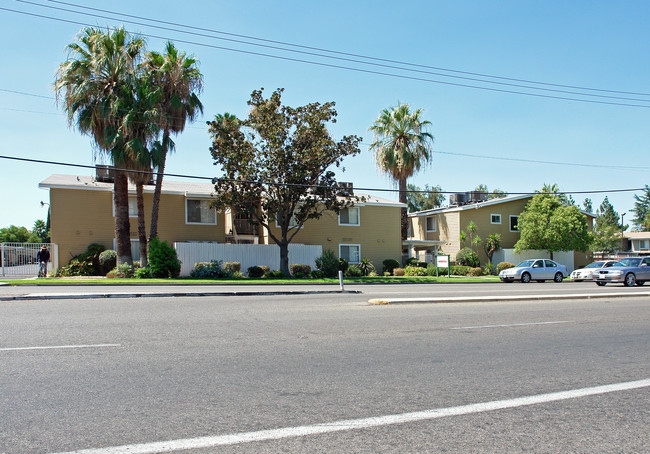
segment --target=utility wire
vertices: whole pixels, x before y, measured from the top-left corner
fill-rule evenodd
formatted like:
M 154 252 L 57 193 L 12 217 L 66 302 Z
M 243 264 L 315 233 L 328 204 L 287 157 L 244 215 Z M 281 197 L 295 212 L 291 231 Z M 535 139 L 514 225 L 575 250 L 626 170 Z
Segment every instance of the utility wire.
M 650 105 L 626 103 L 622 102 L 609 102 L 590 99 L 586 99 L 526 92 L 467 84 L 451 82 L 379 71 L 313 61 L 238 49 L 185 40 L 176 39 L 174 41 L 186 44 L 227 51 L 282 60 L 350 71 L 416 81 L 488 91 L 521 95 L 541 98 L 572 101 L 587 103 L 619 106 L 626 107 L 650 108 Z M 16 10 L 5 8 L 0 8 L 0 10 L 8 11 L 29 16 L 84 26 L 92 26 L 92 25 L 80 22 Z M 168 40 L 172 40 L 169 38 L 147 33 L 140 33 L 140 35 L 155 39 Z M 579 96 L 598 96 L 582 93 L 574 93 Z M 537 89 L 533 87 L 527 87 L 530 89 Z M 650 102 L 650 101 L 640 100 L 643 102 Z M 630 98 L 623 98 L 626 99 L 635 100 Z M 408 69 L 401 68 L 403 71 Z
M 593 88 L 536 81 L 491 75 L 487 74 L 464 71 L 387 59 L 352 53 L 337 51 L 323 48 L 308 46 L 292 43 L 267 39 L 246 35 L 225 32 L 213 29 L 204 28 L 167 21 L 159 20 L 107 10 L 85 6 L 67 2 L 52 0 L 46 0 L 51 3 L 55 3 L 92 11 L 96 11 L 121 16 L 133 18 L 150 22 L 176 26 L 194 30 L 202 31 L 229 36 L 299 48 L 371 60 L 429 69 L 454 73 L 505 80 L 524 83 L 575 89 L 589 91 L 646 96 L 650 96 L 650 93 L 634 92 Z M 23 0 L 17 0 L 22 3 L 34 3 Z
M 265 185 L 274 186 L 297 187 L 320 188 L 329 188 L 329 186 L 323 186 L 310 184 L 274 182 L 208 177 L 193 175 L 165 173 L 164 175 L 168 177 L 176 177 L 211 181 L 214 185 L 220 182 L 228 182 Z M 526 192 L 507 192 L 508 195 L 560 194 L 572 195 L 575 194 L 591 194 L 610 193 L 633 192 L 643 191 L 646 188 L 630 188 L 626 189 L 593 190 L 587 191 L 560 191 L 556 193 Z M 51 161 L 36 159 L 24 158 L 12 156 L 0 155 L 0 159 L 4 159 L 25 162 L 91 169 L 95 169 L 94 165 L 86 165 L 56 161 Z M 378 188 L 354 187 L 355 190 L 369 191 L 374 192 L 399 192 L 399 189 Z M 410 190 L 406 192 L 417 193 L 425 193 L 454 194 L 467 191 L 444 191 Z M 152 175 L 156 175 L 155 171 L 144 171 L 113 167 L 115 170 L 130 173 L 134 173 Z

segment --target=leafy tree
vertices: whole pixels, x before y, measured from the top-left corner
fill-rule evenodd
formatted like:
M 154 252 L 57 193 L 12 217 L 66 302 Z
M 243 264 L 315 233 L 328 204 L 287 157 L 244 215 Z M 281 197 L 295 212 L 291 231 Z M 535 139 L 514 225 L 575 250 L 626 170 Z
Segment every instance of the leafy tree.
M 620 222 L 621 218 L 607 198 L 609 197 L 605 197 L 597 212 L 598 216 L 595 220 L 594 224 L 592 250 L 601 252 L 610 253 L 619 248 L 621 244 L 621 232 L 627 229 L 628 226 L 622 226 Z
M 635 230 L 642 231 L 646 231 L 650 230 L 650 223 L 647 221 L 650 214 L 650 186 L 646 185 L 641 195 L 636 194 L 634 195 L 635 203 L 634 207 L 631 211 L 636 215 L 632 221 L 635 227 Z
M 193 122 L 199 114 L 203 112 L 203 107 L 198 97 L 203 88 L 203 77 L 198 68 L 198 61 L 192 56 L 178 50 L 171 42 L 167 42 L 164 54 L 152 51 L 147 54 L 143 67 L 151 76 L 155 85 L 161 89 L 159 104 L 160 114 L 158 126 L 163 132 L 162 140 L 159 145 L 160 151 L 156 162 L 157 172 L 156 183 L 153 196 L 151 221 L 149 239 L 157 237 L 157 230 L 160 198 L 167 153 L 175 148 L 170 134 L 177 135 L 183 131 L 187 122 Z
M 589 198 L 585 198 L 583 202 L 583 207 L 584 211 L 591 213 L 593 213 L 593 204 L 591 199 Z
M 574 250 L 586 251 L 590 245 L 591 239 L 585 216 L 576 205 L 566 204 L 567 198 L 563 197 L 556 185 L 554 187 L 555 191 L 549 191 L 546 185 L 528 203 L 518 219 L 518 229 L 521 235 L 519 240 L 515 245 L 515 251 L 534 249 L 546 249 L 553 258 L 553 252 Z
M 89 27 L 83 29 L 77 41 L 68 45 L 69 57 L 59 66 L 55 82 L 55 88 L 58 101 L 62 101 L 70 125 L 75 126 L 78 131 L 91 137 L 98 153 L 108 156 L 116 167 L 114 187 L 115 215 L 115 231 L 117 243 L 117 263 L 131 263 L 130 228 L 128 209 L 128 183 L 126 173 L 120 169 L 127 167 L 132 157 L 126 152 L 124 145 L 127 141 L 118 139 L 122 130 L 125 112 L 119 108 L 125 93 L 131 92 L 132 85 L 145 43 L 142 38 L 132 36 L 122 27 L 105 32 L 98 28 Z
M 409 104 L 399 104 L 395 107 L 384 109 L 369 130 L 375 134 L 370 149 L 374 151 L 377 165 L 381 171 L 389 175 L 399 185 L 399 202 L 407 204 L 407 179 L 419 170 L 423 164 L 429 163 L 431 159 L 431 148 L 434 138 L 427 130 L 432 123 L 422 119 L 423 109 L 417 109 L 411 112 Z M 401 226 L 402 239 L 406 239 L 408 228 L 407 208 L 403 208 Z
M 441 193 L 443 189 L 439 186 L 431 187 L 427 184 L 423 190 L 412 184 L 407 184 L 407 197 L 408 211 L 411 212 L 426 210 L 439 207 L 445 202 L 445 195 Z
M 596 221 L 605 224 L 615 226 L 619 229 L 623 227 L 620 222 L 621 218 L 619 214 L 614 209 L 613 205 L 609 201 L 606 195 L 597 212 L 598 216 Z
M 49 230 L 45 221 L 41 220 L 35 220 L 34 226 L 32 230 L 32 234 L 36 236 L 40 240 L 37 242 L 50 243 L 50 234 Z
M 501 235 L 497 233 L 493 233 L 488 236 L 485 241 L 484 246 L 485 251 L 488 258 L 489 263 L 492 263 L 492 259 L 493 255 L 501 246 Z
M 29 242 L 30 234 L 29 230 L 25 227 L 20 227 L 13 225 L 8 226 L 10 227 L 0 228 L 0 242 L 23 243 Z
M 280 247 L 280 271 L 289 276 L 288 245 L 308 219 L 318 219 L 326 211 L 337 212 L 353 204 L 352 197 L 339 197 L 341 191 L 336 181 L 334 171 L 327 170 L 333 165 L 339 167 L 344 157 L 360 153 L 358 146 L 361 139 L 355 136 L 344 136 L 338 143 L 332 139 L 326 127 L 327 123 L 335 121 L 336 113 L 333 102 L 310 104 L 295 108 L 281 105 L 282 89 L 278 89 L 266 100 L 261 90 L 254 90 L 248 103 L 251 107 L 247 120 L 240 120 L 229 114 L 217 115 L 214 121 L 208 123 L 212 140 L 211 153 L 215 163 L 221 166 L 224 176 L 216 181 L 214 205 L 218 208 L 229 207 L 240 213 L 247 213 L 254 223 L 264 227 L 273 241 Z M 270 226 L 274 221 L 281 231 L 278 236 Z

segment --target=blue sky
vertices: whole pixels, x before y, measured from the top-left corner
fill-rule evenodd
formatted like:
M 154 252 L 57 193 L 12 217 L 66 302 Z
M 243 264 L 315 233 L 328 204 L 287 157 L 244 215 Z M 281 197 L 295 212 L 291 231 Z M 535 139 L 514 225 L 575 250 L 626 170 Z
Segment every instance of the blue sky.
M 418 186 L 439 185 L 446 191 L 468 191 L 481 184 L 511 192 L 532 192 L 546 183 L 556 183 L 564 191 L 590 191 L 638 188 L 650 183 L 650 127 L 650 58 L 650 4 L 646 1 L 420 1 L 406 2 L 364 1 L 197 1 L 171 2 L 165 1 L 61 2 L 0 0 L 0 10 L 3 70 L 0 75 L 0 155 L 93 165 L 93 153 L 90 139 L 69 128 L 61 109 L 56 106 L 52 85 L 56 69 L 66 57 L 65 46 L 73 41 L 82 26 L 60 20 L 105 26 L 124 25 L 130 31 L 172 39 L 179 48 L 198 57 L 205 80 L 203 117 L 176 139 L 177 152 L 169 157 L 166 172 L 210 177 L 221 176 L 210 157 L 206 121 L 225 111 L 245 117 L 250 91 L 264 87 L 267 93 L 284 86 L 284 103 L 295 106 L 313 102 L 336 101 L 338 122 L 329 129 L 337 137 L 353 134 L 363 137 L 362 154 L 347 160 L 344 173 L 338 172 L 338 179 L 366 188 L 394 188 L 390 180 L 376 170 L 372 155 L 367 149 L 372 137 L 367 130 L 382 109 L 403 102 L 422 109 L 436 139 L 432 164 L 409 180 Z M 606 97 L 585 97 L 579 89 L 537 85 L 573 93 L 535 91 L 542 95 L 593 100 L 601 103 L 554 99 L 451 85 L 460 84 L 531 93 L 530 89 L 367 65 L 258 47 L 129 23 L 126 14 L 185 25 L 171 27 L 196 32 L 195 27 L 451 70 L 563 85 L 632 93 L 588 92 Z M 47 210 L 38 203 L 49 199 L 46 191 L 38 189 L 38 183 L 53 173 L 91 175 L 91 170 L 0 159 L 0 227 L 16 224 L 31 227 L 36 219 L 45 219 Z M 590 196 L 596 208 L 606 195 L 619 213 L 628 212 L 626 220 L 632 219 L 633 192 L 572 195 L 579 202 Z M 315 65 L 216 48 L 215 46 L 437 81 L 432 82 Z M 114 11 L 110 20 L 45 7 L 80 10 L 74 4 Z M 163 39 L 148 37 L 148 49 L 163 50 Z M 460 76 L 464 74 L 419 67 L 420 71 Z M 396 200 L 397 193 L 375 193 Z M 538 161 L 559 162 L 572 165 L 545 164 Z M 641 105 L 635 107 L 603 103 Z

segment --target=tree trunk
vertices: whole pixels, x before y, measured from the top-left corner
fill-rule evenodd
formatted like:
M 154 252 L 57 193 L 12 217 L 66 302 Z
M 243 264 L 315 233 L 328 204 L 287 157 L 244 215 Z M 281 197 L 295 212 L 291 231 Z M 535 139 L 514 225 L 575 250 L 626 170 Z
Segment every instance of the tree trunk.
M 151 220 L 149 240 L 157 237 L 157 227 L 162 184 L 165 166 L 166 162 L 166 157 L 167 151 L 166 149 L 161 158 L 161 161 L 158 163 L 156 180 L 154 192 L 153 196 Z
M 115 168 L 114 196 L 115 212 L 115 228 L 116 246 L 117 264 L 127 263 L 132 265 L 132 256 L 130 238 L 130 228 L 128 198 L 128 181 L 126 173 Z
M 402 240 L 406 240 L 408 233 L 408 221 L 407 208 L 405 207 L 401 209 L 401 234 Z M 399 191 L 399 202 L 406 204 L 407 202 L 407 186 L 406 179 L 402 179 L 398 181 Z
M 136 183 L 138 217 L 138 234 L 139 240 L 140 262 L 140 267 L 146 267 L 148 262 L 147 257 L 147 240 L 144 210 L 144 202 L 143 183 Z
M 280 269 L 286 276 L 290 276 L 289 263 L 289 257 L 288 248 L 289 244 L 287 240 L 283 240 L 280 244 Z

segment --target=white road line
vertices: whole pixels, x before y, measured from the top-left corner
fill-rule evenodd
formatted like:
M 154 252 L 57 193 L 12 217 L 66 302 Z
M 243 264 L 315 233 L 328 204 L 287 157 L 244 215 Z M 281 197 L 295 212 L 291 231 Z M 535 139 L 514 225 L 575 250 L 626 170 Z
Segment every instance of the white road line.
M 558 324 L 569 323 L 569 321 L 549 321 L 547 322 L 530 322 L 526 323 L 506 324 L 487 325 L 479 326 L 475 326 L 457 327 L 449 328 L 452 330 L 475 329 L 506 327 L 528 326 L 533 325 L 539 325 Z
M 451 416 L 457 416 L 519 407 L 635 389 L 650 387 L 650 379 L 634 381 L 523 397 L 468 405 L 400 414 L 358 419 L 345 420 L 319 424 L 242 433 L 184 439 L 92 449 L 85 449 L 61 454 L 147 454 L 239 444 L 253 442 L 305 436 L 383 426 L 428 420 Z
M 69 349 L 92 348 L 119 347 L 122 345 L 120 344 L 83 344 L 81 345 L 72 345 L 50 346 L 19 347 L 7 348 L 0 348 L 0 351 L 11 351 L 34 350 L 38 350 L 61 349 Z

